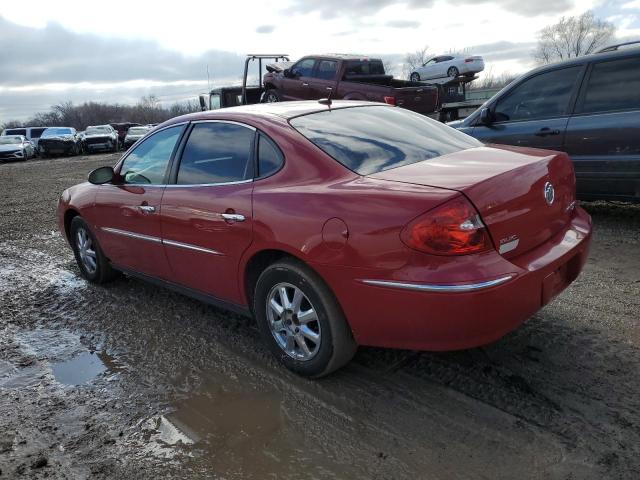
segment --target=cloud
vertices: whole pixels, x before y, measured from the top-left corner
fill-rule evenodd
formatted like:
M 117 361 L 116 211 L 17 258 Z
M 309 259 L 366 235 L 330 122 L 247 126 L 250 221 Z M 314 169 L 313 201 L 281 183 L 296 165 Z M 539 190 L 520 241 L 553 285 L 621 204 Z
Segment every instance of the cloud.
M 386 27 L 397 28 L 416 28 L 420 26 L 420 22 L 416 21 L 406 20 L 390 20 L 385 23 Z
M 255 30 L 258 33 L 263 34 L 267 34 L 271 33 L 275 30 L 275 26 L 273 25 L 262 25 L 257 27 Z
M 130 40 L 101 37 L 97 35 L 74 33 L 54 23 L 50 23 L 42 29 L 19 26 L 0 17 L 0 45 L 4 46 L 0 51 L 0 86 L 70 82 L 114 82 L 140 79 L 170 81 L 206 79 L 207 64 L 212 78 L 237 75 L 241 70 L 243 56 L 230 52 L 211 50 L 197 56 L 187 56 L 175 51 L 167 50 L 150 40 Z
M 465 52 L 476 55 L 481 55 L 488 62 L 496 61 L 519 60 L 530 58 L 532 53 L 536 46 L 536 42 L 520 42 L 520 43 L 505 41 L 501 41 L 492 43 L 477 45 L 465 48 Z
M 401 4 L 413 9 L 426 9 L 434 6 L 435 0 L 324 0 L 320 2 L 316 0 L 294 0 L 291 6 L 283 12 L 290 14 L 299 14 L 318 13 L 323 17 L 328 19 L 346 16 L 357 17 L 373 16 L 381 10 L 389 6 Z M 508 11 L 522 15 L 545 15 L 552 11 L 559 14 L 568 10 L 574 6 L 574 0 L 538 0 L 534 2 L 526 0 L 448 0 L 451 4 L 463 7 L 466 5 L 491 4 Z

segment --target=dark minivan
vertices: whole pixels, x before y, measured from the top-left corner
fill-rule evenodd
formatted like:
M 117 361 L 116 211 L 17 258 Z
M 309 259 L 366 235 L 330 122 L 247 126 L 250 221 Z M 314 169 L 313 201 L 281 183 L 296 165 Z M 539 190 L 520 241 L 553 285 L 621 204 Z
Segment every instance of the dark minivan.
M 629 43 L 606 48 L 599 53 L 540 67 L 524 75 L 506 87 L 463 121 L 451 122 L 450 125 L 485 142 L 567 151 L 573 161 L 576 173 L 578 198 L 586 200 L 606 199 L 640 202 L 640 48 L 618 48 Z

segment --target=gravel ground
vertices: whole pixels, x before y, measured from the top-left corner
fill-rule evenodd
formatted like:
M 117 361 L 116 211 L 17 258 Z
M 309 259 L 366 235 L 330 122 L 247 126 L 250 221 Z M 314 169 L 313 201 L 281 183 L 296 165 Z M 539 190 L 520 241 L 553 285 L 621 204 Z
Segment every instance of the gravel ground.
M 0 478 L 297 478 L 399 479 L 502 478 L 587 479 L 640 478 L 640 206 L 594 203 L 585 205 L 594 218 L 595 231 L 590 260 L 583 274 L 568 290 L 512 334 L 487 347 L 452 353 L 424 353 L 362 348 L 348 367 L 322 381 L 307 381 L 285 371 L 270 357 L 251 321 L 127 277 L 100 288 L 80 279 L 71 252 L 57 231 L 54 212 L 61 190 L 84 179 L 93 167 L 115 163 L 117 155 L 97 155 L 0 165 Z

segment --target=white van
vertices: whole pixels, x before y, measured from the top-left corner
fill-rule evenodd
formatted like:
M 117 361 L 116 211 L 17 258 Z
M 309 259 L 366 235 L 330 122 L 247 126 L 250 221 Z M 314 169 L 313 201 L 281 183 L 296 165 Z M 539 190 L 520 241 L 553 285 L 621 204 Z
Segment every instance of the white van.
M 35 152 L 39 152 L 38 146 L 38 142 L 41 135 L 48 127 L 23 127 L 19 128 L 10 128 L 3 130 L 1 136 L 10 135 L 22 135 L 32 142 L 35 148 Z

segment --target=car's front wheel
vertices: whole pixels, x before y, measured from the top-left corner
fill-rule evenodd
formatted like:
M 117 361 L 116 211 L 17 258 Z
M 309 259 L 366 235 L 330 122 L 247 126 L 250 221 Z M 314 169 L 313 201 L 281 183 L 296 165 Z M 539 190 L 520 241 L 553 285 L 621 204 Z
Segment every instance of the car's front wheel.
M 298 261 L 291 259 L 276 263 L 266 268 L 259 277 L 255 289 L 253 309 L 263 338 L 274 355 L 289 369 L 304 376 L 317 378 L 328 374 L 348 363 L 355 353 L 357 347 L 343 313 L 333 294 L 317 274 Z
M 279 95 L 277 91 L 275 89 L 271 89 L 266 92 L 265 97 L 265 103 L 273 103 L 278 102 L 281 100 Z
M 82 217 L 77 216 L 73 218 L 70 227 L 70 241 L 76 261 L 83 277 L 91 282 L 98 283 L 104 283 L 116 277 L 118 273 L 111 266 L 108 260 L 103 253 L 95 237 Z
M 420 81 L 420 77 L 419 73 L 415 72 L 411 74 L 410 79 L 413 82 L 418 82 Z

